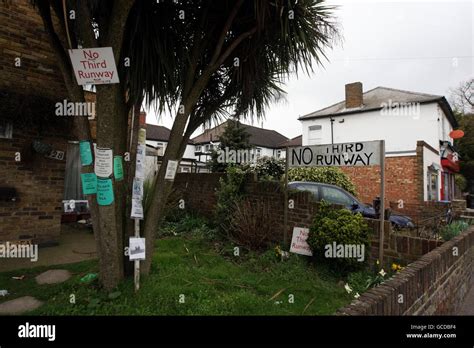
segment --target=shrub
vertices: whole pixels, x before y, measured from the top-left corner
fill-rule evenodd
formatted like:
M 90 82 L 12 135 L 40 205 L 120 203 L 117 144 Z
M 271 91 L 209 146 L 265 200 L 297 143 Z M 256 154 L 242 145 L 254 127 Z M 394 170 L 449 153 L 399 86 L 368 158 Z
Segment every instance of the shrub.
M 224 234 L 228 234 L 230 226 L 230 221 L 232 213 L 235 208 L 235 204 L 241 200 L 243 194 L 244 184 L 248 173 L 238 166 L 231 166 L 226 169 L 226 176 L 220 179 L 219 187 L 216 192 L 217 200 L 215 211 L 215 222 L 220 232 Z
M 460 234 L 469 227 L 468 223 L 464 221 L 455 221 L 450 224 L 445 226 L 442 228 L 440 233 L 442 238 L 446 241 L 450 240 L 451 239 Z
M 268 157 L 264 156 L 266 157 L 259 158 L 256 162 L 255 166 L 250 170 L 256 173 L 258 180 L 274 180 L 279 181 L 285 173 L 285 159 L 277 159 L 272 157 Z
M 314 217 L 310 229 L 307 241 L 311 249 L 316 260 L 327 264 L 329 268 L 344 273 L 362 268 L 365 265 L 368 258 L 369 247 L 369 229 L 361 214 L 354 214 L 348 210 L 344 209 L 335 209 L 323 201 L 320 205 L 319 210 Z M 357 258 L 325 258 L 326 245 L 333 245 L 333 241 L 338 245 L 365 245 L 365 253 L 363 262 L 358 261 Z
M 290 168 L 288 174 L 289 181 L 307 181 L 316 182 L 335 185 L 342 188 L 347 191 L 356 196 L 357 195 L 355 185 L 351 181 L 347 175 L 340 169 L 336 167 L 300 167 L 296 168 Z
M 456 174 L 455 177 L 455 183 L 459 190 L 462 192 L 467 189 L 467 179 L 461 174 Z
M 252 201 L 247 198 L 236 203 L 234 211 L 230 220 L 230 228 L 229 230 L 231 239 L 235 240 L 238 244 L 242 245 L 252 250 L 260 250 L 266 248 L 275 238 L 275 227 L 270 212 L 268 204 L 260 200 Z

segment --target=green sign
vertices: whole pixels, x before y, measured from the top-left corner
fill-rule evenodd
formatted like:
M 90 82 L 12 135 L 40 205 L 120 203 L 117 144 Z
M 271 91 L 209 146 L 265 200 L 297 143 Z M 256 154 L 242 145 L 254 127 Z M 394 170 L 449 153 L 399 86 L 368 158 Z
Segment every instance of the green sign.
M 123 161 L 122 156 L 114 156 L 114 175 L 115 179 L 119 181 L 123 179 Z
M 86 195 L 93 194 L 97 193 L 97 178 L 95 174 L 96 173 L 82 173 L 81 175 L 82 189 L 84 194 Z
M 114 195 L 113 188 L 112 179 L 104 179 L 98 178 L 97 181 L 97 200 L 98 204 L 103 206 L 112 204 L 114 200 Z
M 81 162 L 82 166 L 92 165 L 92 157 L 91 146 L 89 141 L 80 141 L 79 145 L 80 147 L 80 154 Z

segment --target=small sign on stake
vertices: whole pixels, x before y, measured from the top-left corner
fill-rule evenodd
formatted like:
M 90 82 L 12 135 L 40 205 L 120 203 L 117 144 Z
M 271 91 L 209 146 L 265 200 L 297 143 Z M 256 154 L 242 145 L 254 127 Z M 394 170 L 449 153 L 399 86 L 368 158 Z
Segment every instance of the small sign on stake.
M 137 219 L 141 219 L 141 221 L 144 217 L 143 214 L 143 210 L 142 201 L 139 199 L 132 199 L 131 216 L 131 218 Z
M 140 143 L 137 147 L 136 158 L 136 169 L 135 176 L 143 179 L 145 176 L 145 166 L 146 150 L 146 146 L 144 145 L 140 145 Z
M 290 252 L 308 256 L 312 256 L 313 255 L 310 247 L 307 242 L 308 235 L 309 233 L 309 228 L 294 227 L 290 250 Z
M 145 260 L 145 238 L 131 237 L 129 239 L 129 258 L 131 261 L 134 260 Z

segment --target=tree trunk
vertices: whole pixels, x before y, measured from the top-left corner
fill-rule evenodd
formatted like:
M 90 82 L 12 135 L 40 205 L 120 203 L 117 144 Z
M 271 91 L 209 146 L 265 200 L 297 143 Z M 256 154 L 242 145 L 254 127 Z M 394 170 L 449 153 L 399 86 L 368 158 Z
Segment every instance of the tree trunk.
M 99 233 L 101 242 L 99 252 L 101 261 L 100 278 L 102 284 L 105 289 L 110 290 L 116 287 L 123 278 L 123 259 L 124 255 L 123 240 L 123 189 L 121 182 L 112 179 L 114 187 L 114 202 L 110 205 L 104 206 L 98 205 L 99 225 Z M 113 149 L 114 154 L 123 154 L 124 149 L 122 144 L 117 143 L 117 138 L 120 133 L 119 128 L 122 124 L 121 120 L 126 117 L 126 109 L 123 94 L 119 84 L 113 85 L 101 85 L 97 86 L 97 147 Z

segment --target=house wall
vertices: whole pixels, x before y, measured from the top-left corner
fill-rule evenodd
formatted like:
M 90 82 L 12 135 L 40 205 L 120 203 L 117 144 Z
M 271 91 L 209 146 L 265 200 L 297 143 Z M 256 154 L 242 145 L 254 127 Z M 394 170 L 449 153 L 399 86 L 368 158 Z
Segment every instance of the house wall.
M 18 197 L 15 202 L 0 202 L 0 241 L 16 241 L 22 239 L 32 239 L 34 243 L 42 244 L 57 241 L 60 231 L 64 185 L 65 160 L 60 161 L 46 158 L 30 149 L 32 140 L 40 138 L 42 142 L 52 145 L 55 150 L 66 151 L 67 140 L 59 136 L 59 134 L 43 133 L 14 128 L 12 139 L 0 139 L 0 187 L 11 187 L 16 189 Z M 16 161 L 15 157 L 18 152 L 21 156 L 21 161 Z
M 389 156 L 396 155 L 392 152 L 403 152 L 397 155 L 414 154 L 416 147 L 417 140 L 423 140 L 435 149 L 439 149 L 439 140 L 448 140 L 452 142 L 448 135 L 452 128 L 444 113 L 436 103 L 421 104 L 418 112 L 408 116 L 402 115 L 384 115 L 381 110 L 349 115 L 339 116 L 334 117 L 335 121 L 333 124 L 334 143 L 338 143 L 379 140 L 385 140 L 386 146 L 386 151 Z M 301 120 L 303 131 L 302 145 L 312 145 L 309 140 L 309 126 L 316 125 L 322 125 L 322 144 L 331 144 L 331 123 L 329 117 L 317 119 L 307 120 Z M 343 123 L 338 123 L 343 120 Z
M 386 159 L 385 182 L 385 203 L 387 207 L 389 202 L 397 202 L 401 199 L 406 203 L 418 203 L 420 195 L 420 182 L 421 178 L 418 177 L 417 168 L 417 156 L 404 156 L 402 157 L 391 157 Z M 374 166 L 366 167 L 359 166 L 355 167 L 341 167 L 355 185 L 358 194 L 358 198 L 363 202 L 372 204 L 375 197 L 380 196 L 380 166 Z
M 48 124 L 41 124 L 36 127 L 31 126 L 23 128 L 17 125 L 13 126 L 13 139 L 0 139 L 0 187 L 14 187 L 18 193 L 18 200 L 14 202 L 0 202 L 0 241 L 12 241 L 20 239 L 32 239 L 36 243 L 53 242 L 59 237 L 63 195 L 65 162 L 46 158 L 39 154 L 31 151 L 31 141 L 36 139 L 51 145 L 57 150 L 66 151 L 67 144 L 66 131 L 48 131 Z M 15 121 L 25 116 L 32 118 L 36 115 L 21 114 L 31 95 L 55 103 L 67 98 L 66 88 L 52 52 L 40 17 L 37 11 L 28 0 L 16 0 L 14 1 L 0 1 L 0 91 L 6 93 L 14 93 L 25 96 L 23 100 L 18 100 L 18 108 L 14 104 L 12 109 L 19 111 Z M 0 118 L 5 115 L 4 105 L 0 105 Z M 21 156 L 21 161 L 15 161 L 15 156 L 18 152 Z M 57 27 L 58 21 L 53 12 L 53 22 Z M 15 66 L 18 61 L 21 66 Z M 50 115 L 54 115 L 53 108 Z
M 27 95 L 31 94 L 47 97 L 58 102 L 68 97 L 67 93 L 53 54 L 50 48 L 47 36 L 43 28 L 42 20 L 37 11 L 28 0 L 17 0 L 13 1 L 0 1 L 0 73 L 2 77 L 0 81 L 0 90 L 6 90 Z M 15 66 L 16 58 L 21 58 L 21 67 Z M 53 11 L 53 22 L 57 25 L 58 21 Z
M 191 144 L 188 144 L 186 147 L 185 152 L 183 156 L 183 158 L 189 158 L 193 159 L 197 158 L 195 155 L 195 146 Z M 146 140 L 146 143 L 155 147 L 159 146 L 157 145 L 159 144 L 163 144 L 163 153 L 160 154 L 163 155 L 166 148 L 168 142 L 164 141 Z

